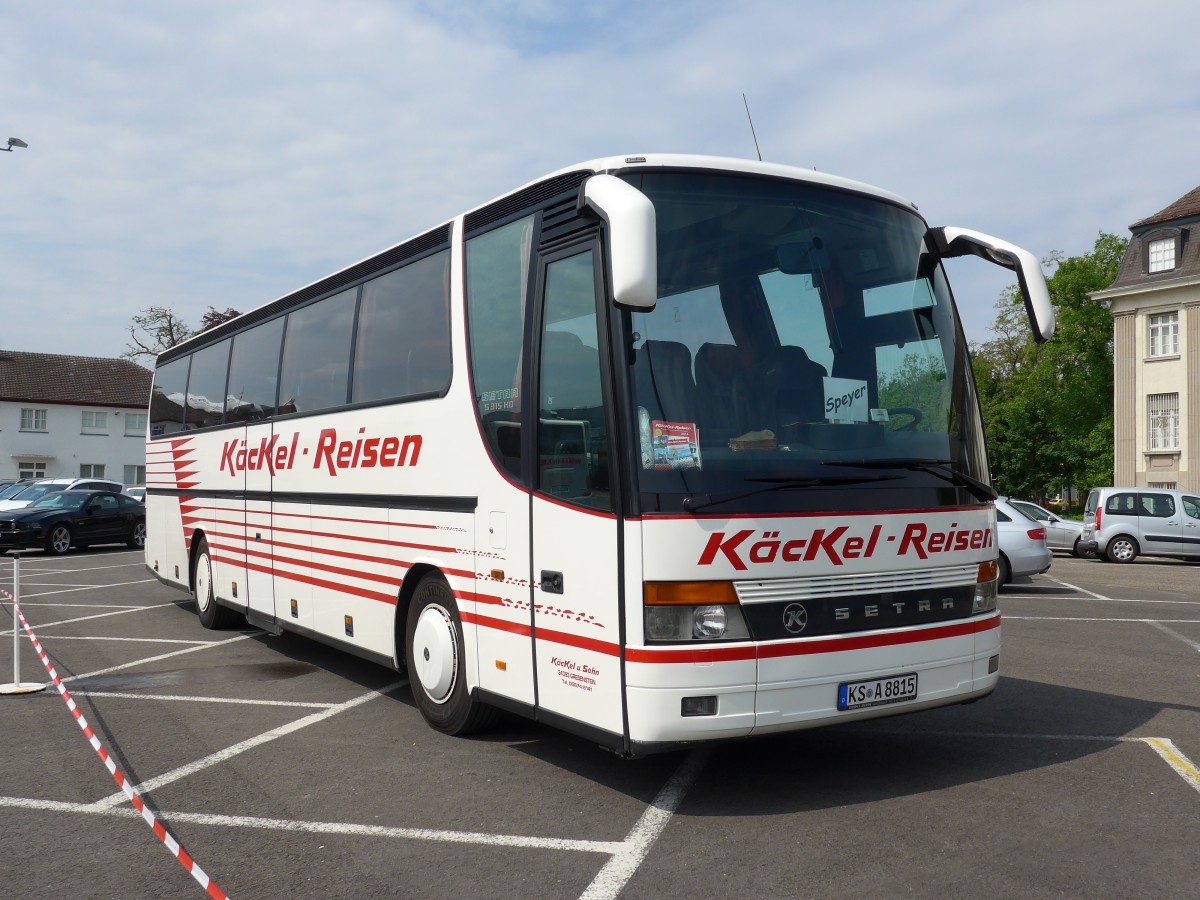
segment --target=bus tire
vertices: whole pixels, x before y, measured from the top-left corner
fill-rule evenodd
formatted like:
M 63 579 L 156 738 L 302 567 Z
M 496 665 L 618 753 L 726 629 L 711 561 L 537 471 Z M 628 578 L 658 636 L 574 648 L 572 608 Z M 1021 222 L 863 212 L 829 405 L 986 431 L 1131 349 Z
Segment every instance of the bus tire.
M 496 709 L 471 700 L 466 683 L 466 661 L 461 621 L 451 588 L 438 573 L 429 573 L 420 580 L 412 596 L 406 622 L 406 654 L 410 684 L 415 704 L 428 724 L 437 731 L 450 735 L 462 735 L 484 729 L 495 721 Z
M 234 624 L 237 618 L 236 613 L 218 604 L 214 594 L 211 557 L 205 539 L 201 536 L 193 561 L 192 581 L 199 620 L 206 629 L 224 629 Z

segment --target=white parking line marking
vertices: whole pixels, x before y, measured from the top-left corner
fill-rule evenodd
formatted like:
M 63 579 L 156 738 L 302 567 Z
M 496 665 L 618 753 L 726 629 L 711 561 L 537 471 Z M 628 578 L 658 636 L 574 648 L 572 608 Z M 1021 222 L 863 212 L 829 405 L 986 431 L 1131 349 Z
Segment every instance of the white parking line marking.
M 44 632 L 45 628 L 56 626 L 122 615 L 130 613 L 175 606 L 174 602 L 140 607 L 125 608 L 117 611 L 102 613 L 90 616 L 85 616 L 45 623 L 39 623 L 38 630 Z M 12 630 L 6 630 L 1 634 L 10 635 Z
M 67 575 L 82 572 L 132 567 L 145 567 L 143 562 L 128 563 L 105 566 L 94 566 L 72 569 L 37 569 L 29 560 L 23 560 L 22 569 L 22 577 L 32 574 L 37 575 Z
M 617 897 L 630 880 L 700 774 L 712 750 L 706 747 L 691 751 L 623 841 L 591 841 L 345 823 L 295 820 L 173 811 L 161 811 L 164 819 L 211 826 L 440 842 L 532 849 L 559 850 L 607 854 L 611 857 L 579 899 L 598 900 Z M 875 732 L 881 734 L 942 738 L 1011 739 L 1146 744 L 1191 786 L 1200 793 L 1200 771 L 1168 738 L 1119 736 L 960 732 Z M 105 805 L 105 801 L 89 804 L 0 796 L 0 807 L 98 815 L 122 818 L 137 816 L 135 811 L 122 807 Z M 369 695 L 350 702 L 367 702 Z
M 195 645 L 208 645 L 216 642 L 209 641 L 157 638 L 143 638 L 100 636 L 88 635 L 78 636 L 54 635 L 55 641 L 123 642 L 136 643 L 161 643 Z
M 33 593 L 26 593 L 23 589 L 22 594 L 22 600 L 31 597 L 36 597 L 89 590 L 93 590 L 135 585 L 154 582 L 156 579 L 143 579 L 141 580 L 119 583 L 92 585 L 80 587 L 66 587 L 55 590 L 50 590 Z
M 300 708 L 329 709 L 338 705 L 334 703 L 327 703 L 303 701 L 268 700 L 242 699 L 206 696 L 174 695 L 99 691 L 77 690 L 72 692 L 73 697 L 94 697 L 139 700 L 174 701 L 263 706 L 270 706 Z
M 1153 737 L 1085 735 L 1065 735 L 1029 733 L 937 732 L 907 732 L 881 731 L 873 733 L 884 735 L 920 736 L 942 738 L 961 738 L 1037 740 L 1083 742 L 1122 743 L 1139 743 L 1150 747 L 1180 775 L 1186 783 L 1200 792 L 1200 770 L 1167 738 Z
M 635 873 L 693 785 L 711 755 L 711 748 L 707 747 L 690 751 L 680 766 L 664 786 L 612 856 L 581 896 L 579 900 L 607 900 L 618 896 Z
M 1200 652 L 1200 642 L 1194 641 L 1165 626 L 1161 620 L 1155 620 L 1147 623 L 1174 638 L 1178 639 L 1198 652 Z M 1178 624 L 1176 621 L 1171 624 Z
M 223 640 L 211 642 L 205 644 L 137 660 L 86 673 L 61 678 L 62 682 L 67 683 L 137 667 L 145 664 L 224 645 L 248 639 L 254 636 L 259 632 L 242 633 L 234 637 Z
M 124 604 L 104 604 L 55 602 L 31 603 L 22 602 L 22 609 L 41 608 L 45 609 L 56 608 L 113 609 L 119 609 L 130 610 L 144 608 L 143 604 L 128 603 Z M 2 601 L 0 606 L 9 605 L 7 601 Z
M 1170 740 L 1163 738 L 1142 738 L 1141 741 L 1149 746 L 1173 768 L 1179 775 L 1200 794 L 1200 771 Z
M 1052 576 L 1046 575 L 1047 579 L 1065 587 L 1087 594 L 1097 599 L 1104 600 L 1108 600 L 1112 599 L 1105 596 L 1076 586 L 1061 580 Z
M 293 820 L 243 816 L 232 816 L 159 810 L 160 814 L 166 820 L 216 826 L 324 834 L 391 838 L 532 849 L 560 850 L 607 854 L 619 853 L 623 846 L 622 842 L 580 840 L 397 827 L 331 822 Z M 0 807 L 81 813 L 122 818 L 137 817 L 136 812 L 126 808 L 98 808 L 93 804 L 85 804 L 0 796 Z
M 1148 600 L 1111 597 L 1088 590 L 1050 576 L 1045 576 L 1051 580 L 1063 586 L 1087 595 L 1099 600 L 1118 603 L 1186 605 L 1200 605 L 1200 601 L 1153 599 Z M 1045 599 L 1045 595 L 1030 595 L 1039 599 Z
M 245 752 L 354 708 L 408 684 L 407 678 L 331 707 L 266 732 L 218 751 L 198 760 L 148 780 L 134 787 L 139 794 L 145 795 L 165 785 L 182 779 Z M 92 804 L 98 808 L 112 807 L 123 803 L 127 798 L 123 792 L 118 792 Z

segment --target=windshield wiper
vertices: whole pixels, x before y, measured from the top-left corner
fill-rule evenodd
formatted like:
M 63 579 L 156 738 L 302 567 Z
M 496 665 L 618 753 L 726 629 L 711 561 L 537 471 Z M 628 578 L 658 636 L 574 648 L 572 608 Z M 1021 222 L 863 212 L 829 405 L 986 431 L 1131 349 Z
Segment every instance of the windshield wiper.
M 913 471 L 923 471 L 956 485 L 964 487 L 978 499 L 988 501 L 995 500 L 999 496 L 991 486 L 953 468 L 951 460 L 932 458 L 882 458 L 872 459 L 825 461 L 820 464 L 872 469 L 905 469 Z
M 888 475 L 861 475 L 857 476 L 824 476 L 801 478 L 780 476 L 776 477 L 760 477 L 746 478 L 745 481 L 767 483 L 767 486 L 744 493 L 713 499 L 707 494 L 691 495 L 685 498 L 682 504 L 685 511 L 693 512 L 713 506 L 773 491 L 837 485 L 844 485 L 893 480 L 898 480 L 900 476 Z

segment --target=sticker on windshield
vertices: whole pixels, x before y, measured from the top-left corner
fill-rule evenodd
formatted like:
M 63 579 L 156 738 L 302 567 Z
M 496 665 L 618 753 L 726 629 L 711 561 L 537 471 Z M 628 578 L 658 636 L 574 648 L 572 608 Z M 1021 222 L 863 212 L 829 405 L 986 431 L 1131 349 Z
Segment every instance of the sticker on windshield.
M 660 470 L 687 468 L 701 468 L 701 461 L 697 426 L 693 423 L 678 423 L 653 420 L 651 424 L 654 467 Z
M 867 381 L 852 379 L 824 377 L 825 404 L 824 409 L 826 418 L 830 421 L 848 423 L 868 421 L 869 410 L 868 388 Z

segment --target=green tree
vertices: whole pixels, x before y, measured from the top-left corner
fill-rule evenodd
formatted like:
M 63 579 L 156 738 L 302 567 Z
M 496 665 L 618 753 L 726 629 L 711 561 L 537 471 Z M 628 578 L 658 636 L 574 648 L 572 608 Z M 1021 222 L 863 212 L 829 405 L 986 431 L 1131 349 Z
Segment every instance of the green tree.
M 1045 262 L 1058 265 L 1047 281 L 1057 318 L 1056 336 L 1045 345 L 1036 345 L 1028 333 L 1021 296 L 1015 286 L 1005 290 L 996 304 L 995 338 L 975 348 L 974 367 L 984 412 L 994 481 L 1002 493 L 1038 497 L 1071 484 L 1083 489 L 1113 481 L 1112 403 L 1113 391 L 1112 318 L 1106 307 L 1089 297 L 1089 293 L 1108 287 L 1116 277 L 1128 240 L 1112 234 L 1100 233 L 1090 253 L 1065 259 L 1058 253 Z

